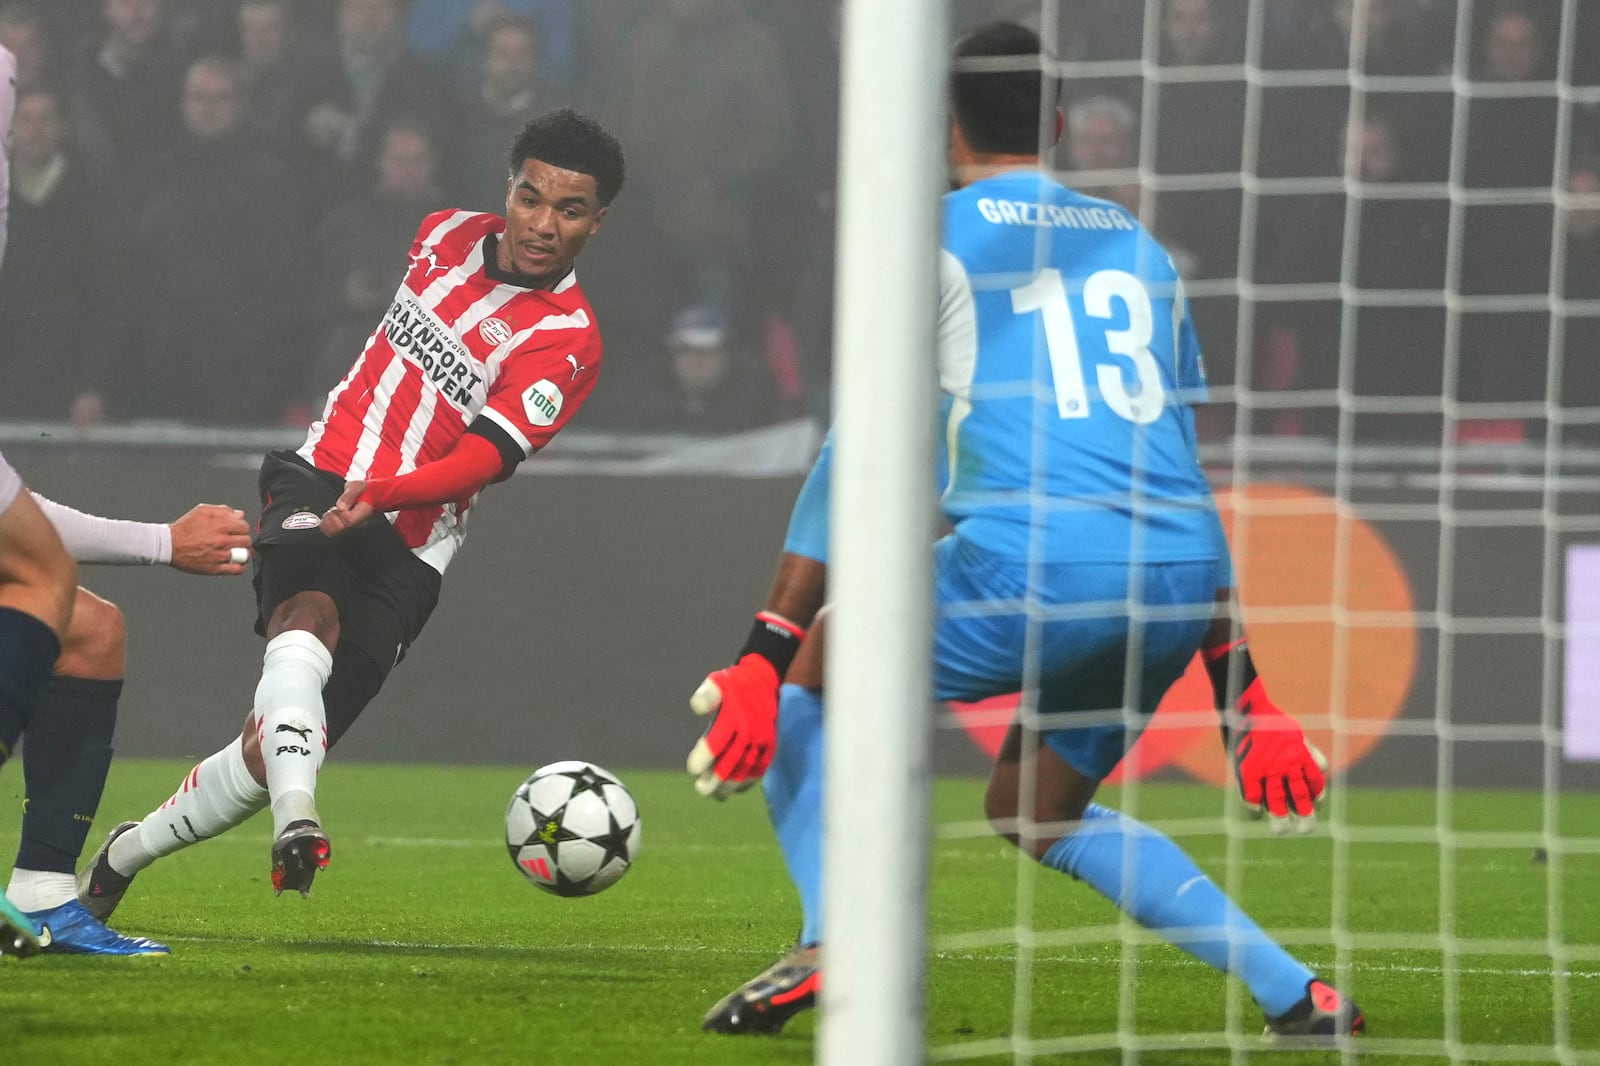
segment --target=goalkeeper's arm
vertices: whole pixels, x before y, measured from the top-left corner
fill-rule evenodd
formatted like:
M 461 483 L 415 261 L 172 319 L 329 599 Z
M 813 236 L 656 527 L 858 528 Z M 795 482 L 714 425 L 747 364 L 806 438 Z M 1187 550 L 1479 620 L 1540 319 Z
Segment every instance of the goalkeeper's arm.
M 1222 738 L 1232 761 L 1241 794 L 1256 817 L 1264 813 L 1272 819 L 1274 832 L 1281 833 L 1292 827 L 1303 833 L 1309 831 L 1326 786 L 1326 759 L 1307 740 L 1298 722 L 1275 705 L 1269 696 L 1252 660 L 1231 587 L 1217 590 L 1217 609 L 1200 647 L 1221 719 Z
M 804 640 L 820 612 L 825 595 L 831 437 L 826 440 L 796 501 L 778 568 L 763 605 L 733 665 L 709 674 L 689 700 L 691 708 L 697 715 L 714 717 L 686 761 L 700 793 L 720 799 L 752 786 L 766 772 L 777 744 L 778 690 L 785 679 L 812 688 L 821 688 L 821 645 L 816 641 L 796 664 Z

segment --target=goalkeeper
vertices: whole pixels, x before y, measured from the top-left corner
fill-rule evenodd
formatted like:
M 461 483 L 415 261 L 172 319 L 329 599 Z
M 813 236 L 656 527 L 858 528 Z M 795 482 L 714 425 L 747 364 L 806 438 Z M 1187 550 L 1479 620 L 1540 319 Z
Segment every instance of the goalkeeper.
M 1202 647 L 1226 711 L 1224 725 L 1248 802 L 1307 823 L 1323 785 L 1321 769 L 1298 726 L 1268 701 L 1227 618 L 1228 556 L 1209 488 L 1198 463 L 1191 405 L 1206 397 L 1199 350 L 1172 260 L 1125 210 L 1056 184 L 1038 151 L 1061 131 L 1040 128 L 1042 77 L 1038 36 L 1012 23 L 992 23 L 967 35 L 955 57 L 1018 57 L 1025 68 L 952 74 L 950 156 L 960 186 L 945 197 L 937 367 L 941 396 L 940 500 L 953 531 L 935 545 L 934 692 L 939 699 L 969 701 L 1016 690 L 1035 677 L 1042 727 L 1035 738 L 1013 724 L 994 765 L 984 805 L 993 827 L 1044 865 L 1082 881 L 1172 943 L 1247 984 L 1274 1034 L 1334 1036 L 1363 1029 L 1360 1009 L 1276 944 L 1159 831 L 1093 802 L 1096 789 L 1131 744 L 1124 704 L 1143 722 Z M 737 663 L 706 678 L 690 705 L 712 721 L 687 761 L 701 793 L 721 799 L 762 780 L 771 819 L 805 915 L 797 948 L 710 1008 L 702 1027 L 724 1033 L 774 1032 L 815 1001 L 822 924 L 821 865 L 823 677 L 830 439 L 799 494 L 772 589 Z M 1029 798 L 1020 787 L 1028 763 L 1036 787 Z

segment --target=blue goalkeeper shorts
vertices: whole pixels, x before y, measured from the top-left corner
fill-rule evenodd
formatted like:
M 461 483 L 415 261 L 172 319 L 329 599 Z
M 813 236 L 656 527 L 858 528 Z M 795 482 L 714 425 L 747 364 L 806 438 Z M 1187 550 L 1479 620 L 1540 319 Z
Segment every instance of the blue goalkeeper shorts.
M 1219 572 L 1216 560 L 1148 564 L 1038 563 L 1032 609 L 1028 605 L 1028 563 L 994 559 L 952 534 L 935 546 L 934 694 L 938 699 L 968 702 L 1036 687 L 1044 742 L 1078 772 L 1098 782 L 1109 774 L 1199 647 L 1212 613 Z

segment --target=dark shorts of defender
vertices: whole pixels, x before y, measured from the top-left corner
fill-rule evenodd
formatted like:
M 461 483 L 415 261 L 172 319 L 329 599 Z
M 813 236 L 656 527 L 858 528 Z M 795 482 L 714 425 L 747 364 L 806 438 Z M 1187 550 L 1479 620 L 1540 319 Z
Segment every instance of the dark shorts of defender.
M 379 690 L 387 676 L 421 632 L 437 602 L 442 576 L 408 549 L 394 528 L 379 516 L 332 539 L 320 530 L 320 518 L 343 494 L 344 480 L 307 463 L 291 450 L 267 453 L 258 475 L 262 509 L 254 540 L 253 582 L 257 598 L 256 633 L 265 636 L 267 623 L 277 607 L 294 595 L 310 590 L 327 594 L 339 612 L 340 636 L 324 697 L 329 744 L 335 744 Z

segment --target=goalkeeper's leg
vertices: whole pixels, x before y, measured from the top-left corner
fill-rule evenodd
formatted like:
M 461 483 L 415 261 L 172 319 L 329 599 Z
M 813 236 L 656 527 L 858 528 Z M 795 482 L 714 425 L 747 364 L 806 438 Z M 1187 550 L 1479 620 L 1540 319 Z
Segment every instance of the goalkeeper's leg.
M 1104 747 L 1090 729 L 1053 731 L 1035 753 L 1036 785 L 1029 826 L 1018 821 L 1022 806 L 1020 784 L 1023 753 L 1022 730 L 1014 726 L 997 758 L 986 797 L 986 813 L 999 832 L 1031 853 L 1040 863 L 1088 884 L 1143 926 L 1220 971 L 1240 976 L 1265 1014 L 1270 1031 L 1294 1035 L 1348 1034 L 1365 1026 L 1358 1007 L 1318 980 L 1313 972 L 1278 945 L 1198 868 L 1185 852 L 1159 831 L 1120 813 L 1090 802 L 1100 778 L 1076 769 L 1067 757 L 1096 758 L 1091 752 Z
M 814 1006 L 819 983 L 818 950 L 822 929 L 821 837 L 823 792 L 823 709 L 821 692 L 796 684 L 784 684 L 780 691 L 777 748 L 762 784 L 771 819 L 791 879 L 800 897 L 803 919 L 797 945 L 766 970 L 719 1000 L 705 1015 L 702 1024 L 706 1030 L 732 1034 L 778 1032 L 795 1015 Z

